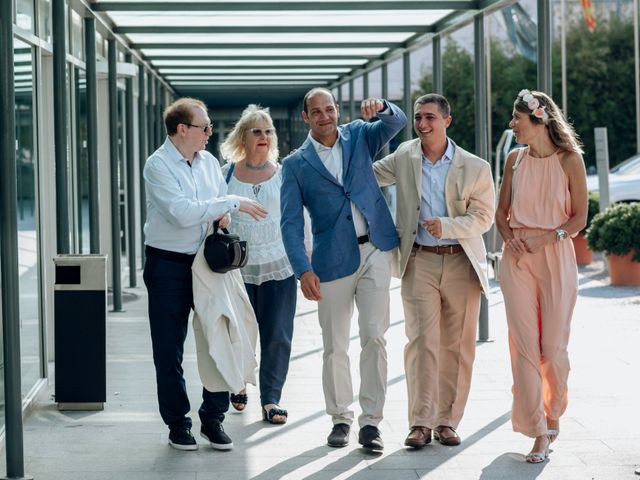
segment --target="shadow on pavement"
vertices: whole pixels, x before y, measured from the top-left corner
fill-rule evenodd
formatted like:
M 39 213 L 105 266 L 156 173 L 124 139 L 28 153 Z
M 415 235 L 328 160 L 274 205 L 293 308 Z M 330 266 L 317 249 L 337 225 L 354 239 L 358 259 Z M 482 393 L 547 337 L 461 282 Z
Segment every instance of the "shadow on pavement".
M 523 454 L 510 452 L 503 454 L 497 458 L 489 465 L 483 469 L 479 480 L 491 480 L 499 478 L 509 478 L 509 474 L 517 470 L 518 472 L 517 480 L 533 480 L 537 478 L 541 475 L 548 461 L 537 464 L 527 464 Z

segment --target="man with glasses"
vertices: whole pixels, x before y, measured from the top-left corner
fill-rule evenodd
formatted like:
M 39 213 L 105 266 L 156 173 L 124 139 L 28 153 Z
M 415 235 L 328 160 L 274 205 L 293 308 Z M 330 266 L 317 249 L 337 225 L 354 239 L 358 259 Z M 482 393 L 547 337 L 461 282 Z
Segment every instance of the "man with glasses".
M 322 380 L 327 413 L 332 416 L 333 428 L 327 439 L 328 446 L 341 447 L 347 446 L 354 413 L 350 408 L 353 398 L 348 352 L 350 325 L 355 301 L 359 312 L 358 320 L 361 350 L 360 361 L 361 379 L 359 397 L 362 413 L 359 417 L 359 443 L 368 449 L 379 450 L 384 446 L 377 426 L 382 419 L 387 379 L 387 360 L 384 335 L 389 326 L 389 291 L 391 250 L 398 246 L 399 239 L 389 210 L 373 173 L 372 162 L 375 156 L 406 124 L 406 116 L 398 107 L 384 100 L 371 98 L 362 101 L 361 110 L 363 119 L 368 120 L 378 117 L 378 121 L 370 122 L 359 119 L 338 127 L 339 109 L 331 92 L 323 88 L 314 88 L 304 97 L 302 118 L 310 127 L 309 137 L 298 150 L 284 161 L 281 195 L 281 230 L 288 257 L 306 298 L 318 302 L 318 313 L 324 345 Z M 303 207 L 307 208 L 311 218 L 313 237 L 313 254 L 310 262 L 305 250 Z
M 217 159 L 204 149 L 213 130 L 204 102 L 190 98 L 181 98 L 167 107 L 163 116 L 167 137 L 163 145 L 147 159 L 143 173 L 146 191 L 147 216 L 144 228 L 146 262 L 144 268 L 144 280 L 148 291 L 149 315 L 160 414 L 170 430 L 168 443 L 178 450 L 196 450 L 198 446 L 191 432 L 190 405 L 183 376 L 182 361 L 190 311 L 193 307 L 192 277 L 191 266 L 196 253 L 206 234 L 209 222 L 220 220 L 222 226 L 228 225 L 230 212 L 240 210 L 257 219 L 265 218 L 267 212 L 260 204 L 247 198 L 226 194 L 226 185 Z M 203 388 L 203 403 L 199 410 L 201 422 L 201 434 L 215 449 L 228 450 L 232 448 L 232 442 L 221 425 L 229 405 L 229 392 L 210 392 Z

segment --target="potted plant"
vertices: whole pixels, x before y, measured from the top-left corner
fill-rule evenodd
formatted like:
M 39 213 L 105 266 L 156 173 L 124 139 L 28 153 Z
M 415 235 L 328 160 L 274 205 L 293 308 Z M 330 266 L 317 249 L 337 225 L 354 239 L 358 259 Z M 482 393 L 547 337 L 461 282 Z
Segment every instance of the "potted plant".
M 586 237 L 586 232 L 593 219 L 599 212 L 599 194 L 594 192 L 589 192 L 588 197 L 588 213 L 585 227 L 576 236 L 572 238 L 576 257 L 577 264 L 580 266 L 589 265 L 592 261 L 592 251 L 589 247 Z
M 602 251 L 607 255 L 609 262 L 609 270 L 612 285 L 640 285 L 640 202 L 630 204 L 617 204 L 596 215 L 587 231 L 587 238 L 590 249 L 597 251 Z

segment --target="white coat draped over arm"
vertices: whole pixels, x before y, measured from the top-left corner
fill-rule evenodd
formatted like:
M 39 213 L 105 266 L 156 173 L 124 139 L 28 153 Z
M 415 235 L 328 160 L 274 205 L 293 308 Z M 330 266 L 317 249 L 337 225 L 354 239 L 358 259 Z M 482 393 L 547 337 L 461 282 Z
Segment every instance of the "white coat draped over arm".
M 257 322 L 238 269 L 223 274 L 212 272 L 203 255 L 204 241 L 197 253 L 192 266 L 194 307 L 193 327 L 196 343 L 198 370 L 204 387 L 209 391 L 229 391 L 237 394 L 247 383 L 256 384 L 256 368 L 255 349 L 257 337 Z

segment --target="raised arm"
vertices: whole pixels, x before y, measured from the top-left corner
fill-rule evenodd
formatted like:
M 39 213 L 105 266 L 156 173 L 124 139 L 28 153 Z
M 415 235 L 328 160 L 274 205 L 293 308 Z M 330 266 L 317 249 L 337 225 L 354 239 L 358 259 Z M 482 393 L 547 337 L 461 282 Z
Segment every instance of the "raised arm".
M 383 108 L 377 112 L 379 120 L 372 123 L 366 123 L 366 136 L 372 158 L 376 156 L 382 148 L 402 130 L 406 124 L 407 120 L 406 116 L 399 107 L 388 101 L 377 99 L 364 99 L 363 104 L 375 100 L 382 102 Z M 362 106 L 363 114 L 365 116 L 365 110 Z

